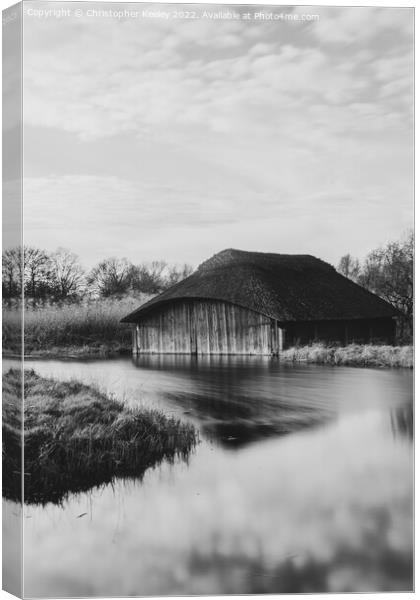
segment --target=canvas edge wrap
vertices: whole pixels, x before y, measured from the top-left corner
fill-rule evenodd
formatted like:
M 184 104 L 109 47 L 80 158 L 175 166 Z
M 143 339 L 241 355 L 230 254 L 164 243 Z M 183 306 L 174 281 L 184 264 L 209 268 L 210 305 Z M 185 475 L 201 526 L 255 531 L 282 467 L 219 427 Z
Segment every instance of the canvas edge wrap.
M 2 11 L 2 25 L 3 37 L 2 41 L 3 89 L 2 95 L 3 107 L 2 115 L 3 119 L 2 137 L 3 155 L 3 214 L 3 251 L 13 248 L 20 248 L 21 267 L 23 267 L 23 162 L 23 125 L 22 121 L 23 103 L 23 4 L 19 3 Z M 9 593 L 23 598 L 23 481 L 22 477 L 23 455 L 23 302 L 23 281 L 21 281 L 21 291 L 19 304 L 20 312 L 21 341 L 18 356 L 22 373 L 21 386 L 21 468 L 17 475 L 22 480 L 20 502 L 14 503 L 3 501 L 2 537 L 3 545 L 2 580 L 2 589 Z

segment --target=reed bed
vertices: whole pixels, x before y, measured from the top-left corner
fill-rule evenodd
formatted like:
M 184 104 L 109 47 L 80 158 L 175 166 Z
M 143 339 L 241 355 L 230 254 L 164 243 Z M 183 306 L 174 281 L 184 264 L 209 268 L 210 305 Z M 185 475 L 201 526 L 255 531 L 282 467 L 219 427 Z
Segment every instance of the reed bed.
M 289 362 L 303 362 L 319 364 L 340 365 L 367 367 L 394 367 L 413 368 L 413 346 L 365 345 L 351 344 L 344 347 L 331 347 L 320 344 L 315 344 L 306 346 L 290 348 L 280 353 L 280 359 Z
M 128 296 L 120 299 L 101 299 L 79 303 L 70 303 L 61 305 L 53 304 L 37 307 L 26 307 L 24 313 L 25 335 L 25 354 L 38 355 L 60 355 L 64 349 L 67 354 L 100 354 L 129 352 L 131 348 L 131 330 L 130 325 L 120 323 L 121 318 L 136 308 L 150 297 L 144 295 L 140 298 Z M 3 352 L 11 354 L 20 353 L 21 314 L 17 308 L 3 308 Z
M 121 319 L 151 297 L 143 295 L 140 297 L 128 296 L 121 298 L 98 299 L 79 303 L 59 305 L 55 304 L 39 307 L 26 307 L 25 312 L 25 341 L 24 350 L 26 355 L 45 357 L 107 355 L 131 352 L 131 326 L 120 322 Z M 413 367 L 413 349 L 412 345 L 398 346 L 352 344 L 345 347 L 328 346 L 320 343 L 306 346 L 290 348 L 280 353 L 280 359 L 289 362 L 305 362 L 309 363 L 371 367 Z M 4 308 L 3 313 L 3 352 L 7 355 L 20 354 L 21 316 L 17 308 Z
M 69 493 L 81 491 L 112 481 L 115 477 L 130 477 L 141 478 L 145 471 L 164 460 L 173 461 L 177 458 L 186 459 L 198 440 L 196 430 L 191 424 L 167 417 L 159 411 L 144 409 L 129 409 L 124 404 L 94 388 L 76 381 L 64 382 L 42 378 L 32 370 L 25 370 L 24 375 L 24 483 L 25 503 L 61 502 Z M 3 492 L 6 497 L 16 500 L 20 498 L 21 422 L 21 370 L 11 369 L 3 377 Z

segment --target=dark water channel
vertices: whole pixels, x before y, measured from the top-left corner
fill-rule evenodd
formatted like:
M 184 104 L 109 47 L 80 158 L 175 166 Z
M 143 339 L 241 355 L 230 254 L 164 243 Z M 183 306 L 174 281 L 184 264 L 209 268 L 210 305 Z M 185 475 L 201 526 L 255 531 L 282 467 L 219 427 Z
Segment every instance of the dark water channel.
M 199 428 L 201 441 L 188 463 L 165 464 L 147 472 L 142 482 L 123 481 L 68 498 L 62 506 L 25 506 L 24 523 L 26 596 L 104 596 L 363 591 L 412 590 L 412 506 L 413 482 L 412 371 L 313 366 L 286 366 L 271 358 L 204 358 L 151 356 L 134 361 L 128 359 L 88 361 L 27 361 L 26 368 L 33 368 L 41 375 L 94 383 L 132 405 L 152 406 L 192 422 Z M 5 501 L 6 515 L 17 519 L 17 506 Z M 4 370 L 14 364 L 4 360 Z

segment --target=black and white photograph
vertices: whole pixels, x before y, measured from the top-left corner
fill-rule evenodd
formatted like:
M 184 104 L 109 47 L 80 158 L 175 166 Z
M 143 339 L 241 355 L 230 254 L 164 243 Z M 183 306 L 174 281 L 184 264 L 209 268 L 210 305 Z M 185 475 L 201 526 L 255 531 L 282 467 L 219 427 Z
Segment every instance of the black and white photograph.
M 414 201 L 414 7 L 55 1 L 28 0 L 3 9 L 3 238 L 2 271 L 3 349 L 3 590 L 23 598 L 81 598 L 414 592 L 413 305 Z

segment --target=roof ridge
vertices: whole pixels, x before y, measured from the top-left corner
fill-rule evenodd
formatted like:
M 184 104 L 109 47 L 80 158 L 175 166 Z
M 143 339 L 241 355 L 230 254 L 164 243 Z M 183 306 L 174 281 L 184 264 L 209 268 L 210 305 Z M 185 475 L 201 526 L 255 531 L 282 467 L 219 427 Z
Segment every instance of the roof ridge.
M 232 248 L 227 248 L 213 255 L 201 263 L 196 270 L 196 272 L 201 272 L 222 266 L 227 266 L 239 259 L 247 260 L 251 266 L 256 261 L 261 262 L 261 266 L 265 266 L 262 264 L 265 260 L 268 266 L 271 262 L 288 261 L 295 263 L 305 261 L 309 261 L 313 263 L 317 263 L 335 270 L 334 266 L 310 254 L 293 254 L 243 250 Z

